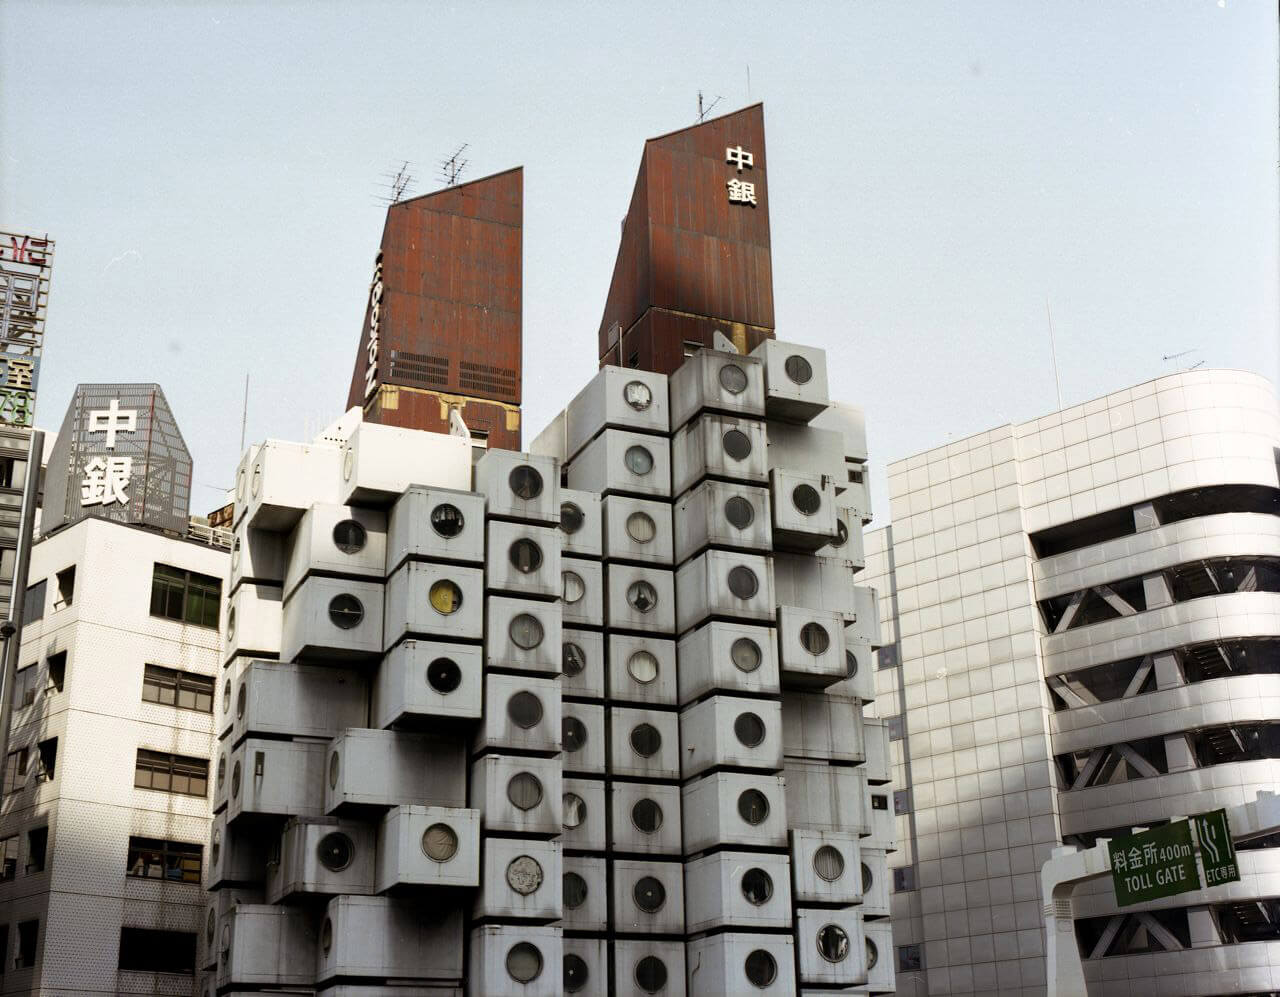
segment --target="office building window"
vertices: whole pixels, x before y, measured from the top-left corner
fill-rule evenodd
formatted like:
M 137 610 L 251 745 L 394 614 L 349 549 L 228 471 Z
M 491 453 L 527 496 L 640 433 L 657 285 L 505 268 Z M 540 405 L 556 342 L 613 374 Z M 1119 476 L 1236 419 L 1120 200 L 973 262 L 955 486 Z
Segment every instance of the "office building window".
M 148 664 L 144 667 L 144 679 L 142 695 L 144 701 L 212 714 L 215 679 L 209 677 Z
M 28 851 L 27 860 L 24 872 L 27 876 L 45 871 L 46 863 L 48 836 L 48 825 L 41 827 L 35 828 L 28 832 Z
M 900 714 L 887 719 L 888 736 L 890 741 L 901 740 L 904 738 L 904 717 Z
M 28 765 L 29 749 L 24 747 L 8 753 L 5 763 L 4 778 L 4 794 L 16 793 L 25 787 L 25 779 Z
M 205 627 L 218 628 L 222 581 L 213 577 L 157 563 L 154 568 L 150 611 L 151 615 Z
M 894 813 L 899 816 L 907 814 L 911 810 L 910 794 L 910 790 L 898 790 L 893 793 Z
M 36 960 L 37 946 L 39 934 L 39 920 L 30 920 L 18 923 L 17 928 L 18 939 L 17 950 L 14 961 L 14 969 L 20 969 L 34 967 Z
M 129 840 L 127 875 L 133 877 L 199 884 L 201 879 L 202 849 L 201 845 L 131 836 Z
M 880 670 L 897 667 L 899 663 L 898 653 L 896 645 L 888 645 L 881 648 L 876 652 L 877 658 L 877 669 Z
M 47 587 L 47 580 L 42 580 L 26 588 L 23 616 L 24 625 L 36 622 L 42 619 L 44 615 Z
M 871 801 L 872 809 L 879 811 L 887 811 L 888 807 L 888 796 L 880 794 L 871 794 Z
M 56 588 L 54 607 L 55 611 L 69 607 L 73 604 L 76 572 L 76 567 L 73 565 L 55 574 Z
M 46 687 L 46 692 L 55 693 L 63 691 L 65 683 L 65 676 L 67 656 L 67 651 L 60 651 L 48 656 L 48 679 Z
M 0 458 L 0 488 L 6 489 L 20 487 L 20 485 L 15 486 L 15 459 L 11 457 Z
M 196 937 L 194 933 L 176 932 L 127 927 L 122 927 L 121 934 L 119 968 L 123 970 L 194 975 L 196 955 Z
M 7 882 L 15 879 L 16 875 L 18 856 L 18 837 L 15 833 L 0 840 L 0 882 Z M 0 953 L 0 962 L 3 962 L 3 953 Z
M 893 877 L 893 887 L 895 892 L 902 892 L 911 891 L 916 888 L 915 879 L 915 871 L 914 866 L 905 866 L 892 869 Z
M 207 794 L 208 761 L 142 749 L 138 749 L 135 773 L 135 787 L 204 798 Z
M 897 968 L 899 972 L 916 972 L 923 969 L 922 948 L 920 944 L 909 944 L 897 947 Z
M 33 704 L 35 700 L 38 684 L 38 672 L 37 663 L 32 663 L 18 670 L 15 674 L 11 704 L 12 709 L 20 709 Z
M 37 782 L 44 781 L 52 781 L 55 775 L 58 747 L 58 738 L 51 738 L 44 741 L 39 742 L 37 747 L 39 767 L 37 771 Z

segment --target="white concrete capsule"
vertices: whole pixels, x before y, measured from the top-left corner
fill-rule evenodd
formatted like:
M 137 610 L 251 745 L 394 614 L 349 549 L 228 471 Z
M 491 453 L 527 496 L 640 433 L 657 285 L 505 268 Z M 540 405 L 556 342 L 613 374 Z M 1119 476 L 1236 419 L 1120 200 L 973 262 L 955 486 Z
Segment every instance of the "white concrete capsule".
M 565 451 L 571 459 L 589 442 L 607 428 L 622 429 L 665 436 L 670 430 L 668 377 L 660 373 L 615 366 L 604 366 L 573 399 L 565 410 Z
M 408 561 L 391 574 L 386 583 L 386 611 L 382 639 L 384 649 L 389 650 L 399 641 L 409 636 L 448 641 L 470 641 L 482 638 L 484 616 L 483 571 L 479 568 L 423 561 Z
M 761 342 L 750 355 L 762 361 L 765 386 L 765 407 L 769 418 L 801 423 L 807 423 L 829 406 L 827 383 L 826 351 L 817 348 L 769 339 Z
M 749 930 L 789 928 L 793 924 L 789 856 L 779 854 L 721 851 L 684 863 L 687 931 L 691 935 L 726 928 Z
M 486 602 L 487 617 L 485 650 L 486 666 L 492 668 L 508 668 L 528 672 L 558 675 L 562 668 L 562 619 L 560 603 L 489 596 Z
M 708 547 L 738 549 L 750 552 L 769 553 L 772 549 L 771 519 L 768 489 L 760 486 L 708 479 L 675 499 L 673 514 L 675 564 L 682 564 Z
M 724 479 L 745 484 L 764 484 L 767 480 L 766 435 L 764 423 L 756 419 L 714 414 L 702 414 L 674 434 L 671 443 L 672 479 L 672 495 L 680 496 L 707 478 Z
M 611 732 L 610 771 L 611 775 L 659 780 L 680 778 L 681 743 L 678 715 L 671 711 L 635 708 L 611 707 L 609 711 Z
M 339 978 L 394 978 L 457 983 L 463 978 L 463 911 L 456 907 L 423 901 L 377 897 L 337 896 L 326 905 L 320 925 L 315 976 L 318 982 Z
M 360 812 L 361 808 L 387 809 L 406 802 L 455 807 L 465 806 L 466 749 L 456 738 L 430 736 L 397 731 L 366 729 L 349 729 L 332 740 L 328 751 L 323 782 L 325 813 Z
M 677 646 L 679 698 L 680 705 L 686 705 L 713 691 L 776 694 L 779 690 L 776 634 L 771 628 L 713 620 L 682 637 Z
M 845 655 L 843 622 L 837 613 L 797 607 L 780 606 L 777 611 L 778 656 L 781 680 L 784 688 L 823 688 L 845 679 L 849 671 Z
M 389 512 L 385 572 L 389 577 L 407 559 L 435 560 L 477 565 L 483 563 L 485 550 L 485 500 L 483 495 L 467 491 L 414 486 L 407 489 L 396 501 Z
M 801 987 L 816 985 L 844 988 L 863 984 L 867 981 L 865 940 L 862 928 L 862 914 L 856 910 L 824 910 L 798 909 L 796 915 L 797 960 Z
M 681 778 L 688 780 L 712 769 L 724 767 L 756 769 L 770 773 L 782 771 L 782 710 L 779 701 L 714 695 L 681 711 L 679 722 Z
M 266 838 L 254 829 L 237 830 L 228 826 L 226 812 L 214 814 L 210 827 L 208 859 L 204 872 L 204 889 L 230 892 L 229 888 L 239 885 L 261 886 L 267 854 Z
M 855 573 L 852 563 L 842 558 L 813 556 L 809 554 L 778 553 L 773 558 L 775 586 L 778 604 L 824 610 L 839 614 L 843 624 L 852 624 L 857 615 L 857 602 L 854 583 Z
M 879 617 L 879 603 L 877 591 L 869 586 L 854 586 L 855 604 L 855 618 L 850 627 L 851 632 L 850 636 L 860 641 L 867 641 L 874 650 L 883 646 L 882 635 Z
M 672 429 L 679 429 L 699 413 L 706 411 L 757 418 L 764 417 L 764 382 L 762 361 L 755 357 L 712 350 L 704 348 L 685 358 L 684 363 L 669 376 L 669 385 Z
M 890 875 L 886 853 L 883 849 L 867 847 L 863 845 L 860 849 L 863 902 L 860 909 L 864 917 L 882 917 L 886 918 L 890 916 Z
M 561 842 L 553 840 L 520 839 L 485 837 L 481 882 L 473 900 L 472 917 L 478 919 L 501 919 L 512 918 L 543 923 L 560 919 L 562 912 L 563 882 Z
M 299 585 L 285 602 L 282 613 L 283 631 L 281 654 L 284 660 L 309 660 L 359 663 L 377 658 L 383 652 L 382 639 L 384 591 L 381 581 L 376 582 L 311 576 Z
M 481 722 L 476 726 L 472 740 L 472 749 L 477 752 L 492 749 L 552 754 L 559 753 L 561 746 L 561 695 L 558 677 L 541 678 L 530 676 L 489 673 L 484 678 L 486 708 Z
M 562 929 L 558 926 L 512 925 L 485 925 L 471 929 L 469 971 L 465 984 L 468 997 L 559 997 L 563 994 L 562 975 L 563 960 Z
M 654 567 L 611 563 L 606 565 L 606 626 L 613 629 L 651 634 L 675 634 L 675 599 L 674 574 L 671 570 Z
M 216 982 L 216 971 L 219 952 L 219 927 L 223 916 L 234 907 L 245 904 L 260 905 L 264 903 L 263 892 L 260 887 L 248 888 L 224 887 L 208 893 L 198 925 L 196 968 L 208 974 L 206 981 L 210 994 L 214 990 Z
M 687 943 L 688 992 L 692 994 L 765 994 L 771 997 L 792 997 L 795 993 L 794 940 L 788 935 L 729 932 L 696 939 Z
M 245 582 L 280 586 L 284 584 L 286 561 L 286 534 L 250 527 L 246 521 L 242 521 L 235 528 L 230 559 L 230 584 L 229 591 L 233 591 Z
M 869 835 L 870 827 L 867 812 L 866 776 L 864 767 L 831 765 L 827 763 L 787 758 L 785 762 L 787 823 L 791 828 L 827 831 L 854 831 Z
M 772 519 L 772 536 L 775 549 L 787 551 L 812 552 L 829 545 L 839 539 L 833 481 L 827 473 L 805 473 L 776 468 L 769 471 Z
M 614 930 L 626 934 L 682 934 L 685 930 L 684 865 L 678 861 L 660 861 L 649 859 L 611 859 L 613 891 L 612 911 Z
M 889 745 L 889 733 L 887 725 L 882 718 L 865 718 L 864 723 L 864 734 L 866 750 L 866 774 L 868 783 L 872 785 L 881 785 L 890 782 L 892 772 Z
M 862 703 L 855 699 L 833 695 L 829 690 L 823 693 L 786 692 L 782 696 L 783 754 L 788 757 L 816 760 L 840 761 L 855 764 L 867 759 L 864 741 L 864 723 Z
M 561 704 L 561 740 L 562 750 L 561 760 L 565 774 L 604 775 L 606 759 L 605 708 L 601 705 L 566 701 Z
M 845 627 L 845 655 L 847 678 L 827 688 L 829 694 L 854 697 L 866 703 L 875 698 L 875 672 L 877 667 L 876 654 L 869 642 L 861 639 L 856 633 L 853 625 Z
M 480 810 L 484 830 L 491 832 L 554 836 L 562 831 L 562 770 L 559 759 L 551 758 L 487 755 L 472 763 L 470 799 L 473 806 Z
M 535 455 L 551 457 L 563 463 L 568 456 L 565 438 L 566 413 L 562 409 L 526 447 L 528 452 Z
M 466 490 L 471 480 L 471 446 L 465 438 L 444 433 L 424 433 L 417 430 L 368 422 L 363 422 L 354 427 L 342 449 L 340 502 L 389 507 L 412 484 Z
M 375 843 L 374 829 L 366 823 L 324 817 L 293 817 L 285 824 L 276 842 L 276 854 L 266 868 L 266 896 L 269 903 L 280 903 L 293 898 L 302 899 L 310 895 L 335 895 L 339 894 L 370 895 L 374 893 Z
M 836 538 L 816 551 L 819 556 L 840 558 L 848 561 L 855 572 L 863 570 L 865 566 L 865 550 L 862 523 L 854 511 L 840 506 L 840 492 L 837 486 L 835 503 L 836 509 Z
M 250 735 L 331 738 L 343 730 L 364 724 L 367 696 L 367 678 L 361 670 L 265 661 L 254 661 L 249 663 L 235 682 L 232 734 L 233 744 Z
M 243 816 L 321 816 L 324 812 L 323 776 L 328 743 L 321 741 L 287 741 L 247 738 L 229 754 L 227 768 L 227 820 L 230 825 Z
M 244 515 L 248 524 L 258 529 L 287 533 L 301 519 L 304 512 L 315 502 L 336 503 L 341 502 L 339 484 L 342 455 L 338 447 L 330 445 L 311 445 L 273 440 L 266 440 L 238 472 L 236 522 L 241 521 L 240 495 L 244 494 Z
M 602 779 L 578 778 L 564 778 L 562 796 L 562 844 L 566 848 L 599 852 L 604 852 L 606 845 L 606 797 L 605 784 Z
M 670 785 L 613 782 L 609 788 L 609 803 L 612 820 L 609 848 L 616 852 L 677 856 L 681 854 L 682 827 L 680 786 Z
M 794 828 L 790 833 L 791 865 L 793 872 L 794 902 L 798 905 L 817 905 L 835 907 L 851 906 L 862 902 L 861 856 L 858 831 L 816 831 Z
M 231 908 L 222 916 L 218 931 L 218 962 L 216 978 L 218 989 L 235 986 L 253 987 L 268 986 L 311 987 L 315 980 L 317 937 L 311 912 L 303 908 L 272 905 L 241 904 Z
M 560 511 L 560 472 L 558 463 L 554 458 L 497 449 L 486 450 L 474 466 L 474 490 L 485 496 L 488 516 L 558 526 Z
M 609 495 L 602 500 L 604 555 L 608 560 L 653 564 L 670 567 L 673 561 L 672 508 L 670 502 L 623 495 Z
M 477 720 L 482 714 L 483 648 L 478 644 L 462 644 L 420 640 L 409 638 L 395 645 L 386 655 L 376 671 L 372 693 L 371 712 L 373 725 L 380 728 L 427 729 L 445 719 Z
M 562 631 L 561 662 L 562 694 L 603 700 L 605 693 L 605 643 L 603 633 L 593 631 L 570 629 L 566 627 Z
M 386 514 L 379 510 L 350 506 L 314 504 L 304 514 L 289 536 L 284 588 L 286 600 L 302 581 L 313 573 L 380 581 L 384 578 L 387 532 Z
M 603 554 L 603 522 L 602 499 L 599 494 L 566 488 L 561 488 L 560 528 L 563 534 L 563 554 L 578 557 L 599 559 Z
M 896 992 L 896 982 L 895 949 L 893 942 L 892 925 L 888 920 L 868 920 L 864 920 L 863 926 L 865 939 L 868 992 L 874 994 L 887 994 Z
M 764 555 L 713 550 L 708 550 L 682 565 L 676 573 L 677 631 L 682 635 L 712 618 L 746 622 L 768 623 L 774 620 L 776 604 L 771 559 Z
M 524 598 L 557 598 L 561 590 L 561 532 L 555 527 L 490 519 L 486 526 L 487 544 L 485 579 L 486 590 Z
M 608 905 L 606 858 L 577 855 L 564 855 L 563 860 L 563 879 L 562 888 L 563 910 L 562 927 L 566 930 L 603 932 L 607 929 Z
M 618 997 L 648 997 L 653 994 L 661 994 L 665 997 L 684 997 L 686 965 L 684 941 L 654 939 L 619 939 L 614 942 L 614 994 Z
M 825 475 L 833 478 L 833 485 L 844 474 L 843 439 L 838 432 L 773 420 L 767 423 L 768 445 L 767 462 L 769 470 L 782 469 L 791 473 Z
M 565 556 L 561 562 L 561 582 L 560 586 L 562 621 L 565 626 L 586 627 L 599 627 L 603 626 L 604 600 L 604 568 L 600 561 Z
M 389 809 L 378 826 L 376 864 L 376 892 L 383 894 L 390 892 L 409 892 L 418 887 L 476 887 L 480 881 L 480 812 L 472 809 L 405 804 Z
M 684 828 L 684 855 L 691 856 L 721 845 L 778 848 L 786 846 L 787 814 L 782 777 L 718 771 L 689 783 L 682 788 Z
M 564 992 L 579 997 L 606 997 L 609 991 L 608 952 L 608 942 L 605 938 L 585 937 L 565 937 L 563 941 L 563 980 Z
M 283 594 L 281 586 L 247 583 L 235 589 L 225 603 L 222 631 L 223 635 L 223 662 L 229 662 L 236 656 L 278 658 L 281 653 L 283 630 Z
M 671 444 L 666 437 L 607 428 L 585 446 L 567 465 L 567 483 L 570 488 L 599 493 L 603 495 L 624 494 L 655 498 L 669 498 L 671 494 Z

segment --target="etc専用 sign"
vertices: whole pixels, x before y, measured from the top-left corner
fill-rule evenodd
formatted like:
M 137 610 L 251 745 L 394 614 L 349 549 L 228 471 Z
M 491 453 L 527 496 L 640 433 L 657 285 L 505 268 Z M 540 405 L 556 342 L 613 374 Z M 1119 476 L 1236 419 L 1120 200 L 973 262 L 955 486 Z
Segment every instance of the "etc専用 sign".
M 1234 846 L 1232 842 L 1225 809 L 1219 809 L 1192 818 L 1199 844 L 1206 888 L 1241 880 Z

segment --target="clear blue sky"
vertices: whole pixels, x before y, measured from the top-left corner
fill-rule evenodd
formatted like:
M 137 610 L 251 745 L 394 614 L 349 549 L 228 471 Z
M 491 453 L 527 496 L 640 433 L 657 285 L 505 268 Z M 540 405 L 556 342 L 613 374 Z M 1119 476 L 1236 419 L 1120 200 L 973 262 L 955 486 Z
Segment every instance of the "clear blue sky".
M 77 381 L 154 380 L 163 384 L 195 457 L 194 512 L 214 508 L 237 463 L 243 378 L 250 371 L 249 438 L 304 438 L 342 411 L 384 212 L 375 200 L 381 173 L 408 158 L 433 190 L 434 162 L 467 141 L 471 179 L 523 163 L 525 180 L 525 437 L 529 440 L 595 370 L 595 335 L 644 138 L 692 124 L 699 88 L 724 111 L 763 99 L 768 139 L 778 335 L 826 347 L 837 396 L 865 406 L 877 465 L 958 436 L 1056 408 L 1044 309 L 1049 296 L 1057 334 L 1063 396 L 1068 405 L 1174 369 L 1161 355 L 1198 348 L 1185 362 L 1248 368 L 1277 379 L 1277 30 L 1275 0 L 1163 0 L 1147 3 L 1008 2 L 640 4 L 73 4 L 6 1 L 0 6 L 0 228 L 49 232 L 58 242 L 38 416 L 56 430 Z

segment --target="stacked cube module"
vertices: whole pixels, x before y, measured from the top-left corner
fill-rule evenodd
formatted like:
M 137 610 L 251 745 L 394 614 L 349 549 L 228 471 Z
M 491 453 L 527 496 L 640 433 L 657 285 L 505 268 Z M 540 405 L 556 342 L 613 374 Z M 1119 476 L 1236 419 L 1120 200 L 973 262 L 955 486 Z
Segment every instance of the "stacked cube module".
M 213 892 L 200 945 L 205 994 L 278 991 L 341 995 L 490 995 L 885 992 L 893 990 L 885 852 L 894 846 L 887 794 L 886 730 L 863 716 L 878 638 L 874 593 L 854 585 L 867 513 L 861 414 L 828 403 L 822 351 L 770 341 L 750 356 L 702 350 L 671 376 L 605 367 L 539 438 L 530 454 L 488 450 L 473 464 L 470 440 L 344 420 L 311 446 L 271 441 L 249 452 L 239 468 L 208 886 Z

